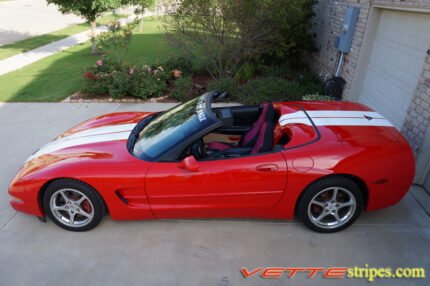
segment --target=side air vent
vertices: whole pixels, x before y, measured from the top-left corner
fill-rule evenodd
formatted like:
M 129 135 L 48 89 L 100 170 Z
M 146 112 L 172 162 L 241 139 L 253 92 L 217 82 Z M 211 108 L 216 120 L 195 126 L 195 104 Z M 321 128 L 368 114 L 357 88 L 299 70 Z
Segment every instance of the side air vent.
M 127 199 L 126 199 L 122 196 L 118 190 L 115 192 L 118 197 L 123 203 L 128 205 L 128 203 Z

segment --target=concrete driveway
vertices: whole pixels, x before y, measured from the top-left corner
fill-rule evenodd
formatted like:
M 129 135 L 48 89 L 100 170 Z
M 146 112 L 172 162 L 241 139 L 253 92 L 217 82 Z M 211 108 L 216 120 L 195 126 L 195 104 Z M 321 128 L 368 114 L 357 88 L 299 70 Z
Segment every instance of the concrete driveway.
M 265 280 L 258 277 L 244 279 L 239 272 L 241 267 L 249 268 L 274 266 L 291 267 L 305 267 L 362 266 L 367 263 L 371 267 L 424 267 L 430 276 L 430 219 L 410 194 L 401 203 L 389 209 L 364 214 L 354 226 L 340 233 L 328 235 L 313 233 L 295 221 L 207 220 L 190 221 L 180 220 L 115 222 L 106 217 L 95 230 L 84 233 L 75 233 L 62 230 L 51 222 L 41 223 L 34 217 L 14 212 L 8 204 L 7 188 L 10 181 L 26 158 L 37 148 L 68 128 L 90 117 L 113 111 L 138 110 L 152 110 L 169 107 L 156 104 L 143 105 L 93 104 L 55 104 L 14 103 L 0 105 L 0 156 L 1 160 L 0 169 L 0 285 L 143 285 L 363 285 L 368 283 L 363 280 L 333 280 L 318 278 L 311 280 L 300 274 L 295 279 Z M 430 285 L 428 278 L 416 280 L 395 279 L 377 280 L 375 285 Z

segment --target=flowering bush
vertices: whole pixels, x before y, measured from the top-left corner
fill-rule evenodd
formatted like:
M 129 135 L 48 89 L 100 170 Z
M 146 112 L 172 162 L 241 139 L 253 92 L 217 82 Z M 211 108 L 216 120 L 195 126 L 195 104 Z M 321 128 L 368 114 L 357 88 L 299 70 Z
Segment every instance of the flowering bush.
M 174 78 L 176 79 L 181 77 L 182 76 L 182 72 L 176 69 L 172 72 Z
M 106 59 L 97 60 L 94 65 L 87 68 L 83 75 L 84 81 L 81 87 L 81 92 L 93 95 L 109 95 L 114 98 L 120 98 L 126 96 L 136 97 L 145 99 L 149 98 L 162 96 L 175 79 L 179 79 L 182 75 L 181 70 L 175 70 L 166 72 L 162 66 L 157 67 L 145 65 L 140 67 L 134 66 L 124 66 L 119 68 Z
M 167 88 L 167 84 L 165 72 L 157 68 L 154 71 L 142 69 L 141 72 L 134 72 L 130 77 L 130 87 L 129 94 L 133 96 L 145 99 L 153 97 L 158 97 L 163 95 Z
M 108 94 L 114 98 L 120 98 L 127 94 L 129 90 L 130 83 L 129 82 L 128 75 L 126 72 L 122 71 L 116 71 L 112 72 L 110 80 L 108 86 Z
M 180 70 L 182 75 L 190 75 L 194 72 L 193 68 L 193 64 L 191 60 L 190 59 L 185 57 L 180 56 L 178 57 L 169 57 L 164 61 L 163 66 L 164 66 L 169 70 Z

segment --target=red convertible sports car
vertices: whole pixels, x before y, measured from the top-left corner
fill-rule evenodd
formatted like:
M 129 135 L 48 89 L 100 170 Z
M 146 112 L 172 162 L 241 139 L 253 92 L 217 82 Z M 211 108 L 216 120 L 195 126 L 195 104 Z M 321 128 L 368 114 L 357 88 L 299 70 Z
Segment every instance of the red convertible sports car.
M 47 216 L 59 226 L 72 231 L 84 231 L 94 228 L 107 212 L 115 220 L 182 218 L 234 218 L 291 219 L 296 215 L 311 229 L 320 232 L 334 232 L 346 228 L 355 221 L 363 209 L 370 211 L 390 206 L 400 201 L 408 191 L 414 175 L 414 156 L 408 143 L 389 121 L 362 104 L 347 102 L 274 102 L 256 106 L 212 107 L 212 102 L 221 101 L 227 93 L 210 92 L 167 111 L 157 113 L 123 112 L 104 115 L 88 120 L 69 130 L 31 155 L 12 181 L 9 190 L 11 206 L 19 211 L 43 218 Z

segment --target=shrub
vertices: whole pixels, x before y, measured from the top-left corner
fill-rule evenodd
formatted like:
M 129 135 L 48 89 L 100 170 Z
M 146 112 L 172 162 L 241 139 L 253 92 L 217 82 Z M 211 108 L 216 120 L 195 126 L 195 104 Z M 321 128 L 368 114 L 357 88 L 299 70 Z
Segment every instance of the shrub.
M 281 62 L 289 59 L 293 65 L 300 65 L 303 61 L 305 52 L 314 50 L 311 30 L 314 0 L 290 0 L 286 1 L 272 0 L 261 1 L 257 0 L 240 1 L 222 0 L 205 1 L 199 0 L 183 0 L 176 10 L 170 13 L 169 17 L 163 17 L 170 41 L 176 49 L 181 49 L 189 55 L 195 58 L 205 59 L 208 72 L 217 79 L 228 77 L 235 77 L 237 72 L 241 70 L 242 66 L 251 60 L 260 57 L 265 58 L 267 63 Z
M 193 66 L 192 61 L 188 58 L 181 56 L 179 57 L 169 57 L 165 63 L 164 62 L 164 67 L 165 67 L 167 71 L 180 70 L 183 74 L 184 75 L 189 75 L 191 74 L 193 70 Z
M 158 97 L 163 95 L 167 88 L 167 84 L 165 80 L 166 76 L 164 72 L 160 72 L 155 74 L 149 72 L 143 71 L 141 72 L 136 72 L 132 74 L 130 81 L 130 92 L 129 92 L 131 96 L 137 97 L 145 99 L 153 97 Z
M 236 74 L 235 79 L 240 82 L 247 81 L 251 79 L 255 76 L 256 72 L 256 66 L 250 63 L 247 63 L 243 65 L 243 66 Z
M 333 101 L 336 99 L 330 96 L 324 95 L 322 95 L 317 93 L 315 94 L 308 94 L 303 96 L 302 100 L 307 101 Z
M 109 74 L 102 73 L 96 74 L 95 74 L 91 72 L 85 72 L 84 75 L 84 80 L 82 85 L 80 91 L 87 94 L 100 95 L 104 95 L 108 93 Z
M 172 74 L 165 72 L 162 67 L 153 68 L 155 67 L 145 66 L 139 69 L 133 66 L 120 68 L 113 65 L 106 61 L 97 61 L 97 63 L 93 66 L 88 67 L 84 74 L 84 81 L 80 89 L 83 93 L 95 95 L 103 95 L 108 94 L 114 98 L 119 98 L 128 95 L 141 98 L 157 97 L 163 95 L 167 88 L 167 81 L 172 78 Z
M 286 79 L 274 77 L 265 77 L 248 81 L 248 82 L 240 87 L 239 94 L 237 98 L 241 102 L 245 104 L 258 104 L 262 102 L 284 100 L 297 100 L 301 98 L 295 94 L 298 88 L 298 84 L 294 82 L 290 82 Z
M 191 77 L 181 77 L 174 81 L 173 88 L 170 93 L 170 97 L 179 101 L 184 101 L 188 100 L 191 96 L 193 87 L 193 82 Z
M 104 58 L 97 60 L 95 64 L 94 65 L 87 68 L 86 71 L 91 72 L 95 74 L 100 73 L 109 73 L 115 70 L 116 70 L 116 68 L 115 64 L 108 60 Z
M 111 75 L 108 86 L 108 91 L 109 95 L 113 98 L 121 98 L 128 94 L 129 86 L 129 81 L 128 74 L 122 71 L 114 71 Z
M 293 72 L 291 67 L 287 64 L 283 64 L 279 65 L 272 65 L 268 66 L 263 64 L 260 68 L 260 72 L 263 77 L 284 77 L 284 78 L 293 76 Z
M 272 35 L 272 50 L 263 53 L 262 58 L 264 58 L 266 63 L 276 63 L 288 61 L 289 66 L 300 67 L 305 67 L 306 53 L 316 51 L 312 31 L 312 19 L 314 15 L 314 4 L 318 1 L 314 0 L 291 0 L 285 1 L 273 0 L 278 2 L 277 9 L 271 14 L 272 18 L 270 23 L 275 26 L 275 31 Z
M 321 85 L 320 79 L 311 73 L 307 71 L 303 71 L 305 72 L 301 72 L 297 77 L 296 75 L 296 80 L 302 88 L 302 95 L 309 94 L 314 94 L 318 93 L 322 94 L 323 92 L 322 83 Z
M 207 86 L 208 91 L 216 90 L 217 91 L 222 92 L 227 91 L 229 92 L 231 97 L 235 97 L 236 96 L 238 91 L 238 87 L 237 82 L 233 79 L 227 78 L 223 78 L 225 79 L 217 80 L 213 80 L 208 83 L 208 88 Z
M 207 60 L 203 57 L 199 57 L 197 58 L 193 58 L 192 63 L 192 68 L 191 72 L 194 74 L 200 74 L 198 75 L 208 74 L 208 69 Z
M 87 94 L 100 95 L 104 95 L 108 93 L 109 85 L 110 80 L 111 82 L 111 73 L 115 70 L 115 66 L 111 63 L 105 60 L 97 60 L 93 66 L 87 67 L 83 75 L 84 81 L 81 87 L 80 91 Z

